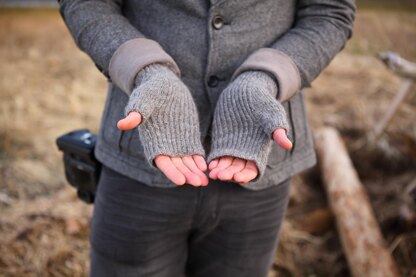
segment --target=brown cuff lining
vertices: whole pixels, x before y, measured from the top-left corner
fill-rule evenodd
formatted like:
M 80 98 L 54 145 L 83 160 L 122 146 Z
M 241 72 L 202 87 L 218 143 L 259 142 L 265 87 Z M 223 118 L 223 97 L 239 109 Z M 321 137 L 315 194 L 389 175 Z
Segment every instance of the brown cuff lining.
M 171 56 L 168 55 L 157 42 L 149 39 L 141 38 L 130 40 L 122 44 L 115 52 L 110 60 L 109 69 L 109 74 L 113 83 L 119 87 L 129 95 L 131 94 L 136 76 L 141 69 L 150 64 L 157 63 L 161 63 L 166 65 L 176 74 L 180 77 L 180 71 L 177 65 Z
M 288 100 L 301 89 L 301 81 L 300 74 L 297 67 L 290 57 L 280 51 L 270 48 L 261 48 L 249 56 L 237 69 L 233 75 L 232 79 L 235 79 L 241 72 L 252 70 L 262 70 L 270 73 L 277 79 L 279 88 L 278 101 L 283 102 Z

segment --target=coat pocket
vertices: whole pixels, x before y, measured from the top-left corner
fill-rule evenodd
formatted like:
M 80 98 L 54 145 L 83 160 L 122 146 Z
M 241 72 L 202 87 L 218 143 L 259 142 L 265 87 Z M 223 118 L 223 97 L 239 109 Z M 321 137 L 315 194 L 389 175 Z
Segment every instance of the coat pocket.
M 308 147 L 308 142 L 310 139 L 310 135 L 304 100 L 304 95 L 303 91 L 301 91 L 293 97 L 293 101 L 291 103 L 291 113 L 292 113 L 291 117 L 292 123 L 294 127 L 294 135 L 293 133 L 294 146 L 291 152 L 292 156 L 300 152 L 309 150 Z
M 284 149 L 279 146 L 273 141 L 272 142 L 271 150 L 268 159 L 268 163 L 267 167 L 272 168 L 279 166 L 279 164 L 286 160 L 287 158 L 290 154 L 290 152 Z M 288 122 L 290 126 L 290 129 L 288 135 L 289 139 L 294 143 L 294 136 L 295 132 L 293 122 L 291 109 L 291 105 L 292 105 L 290 101 L 288 101 L 282 104 L 286 112 Z
M 117 122 L 123 117 L 123 113 L 127 100 L 127 96 L 122 94 L 118 91 L 117 87 L 110 83 L 109 88 L 109 93 L 107 97 L 106 105 L 103 119 L 101 129 L 102 127 L 102 135 L 103 139 L 107 144 L 120 149 L 120 143 L 122 136 L 122 131 L 117 128 Z
M 117 122 L 124 117 L 124 110 L 128 100 L 128 96 L 119 88 L 110 82 L 109 89 L 109 93 L 106 102 L 100 132 L 103 140 L 108 145 L 120 152 L 127 154 L 127 156 L 141 160 L 145 160 L 144 150 L 140 140 L 137 128 L 126 131 L 122 131 L 117 128 Z
M 145 160 L 146 158 L 145 159 L 144 149 L 139 136 L 139 132 L 137 128 L 134 128 L 134 129 L 122 132 L 120 140 L 120 148 L 122 152 L 126 152 L 129 155 L 133 157 Z
M 303 91 L 300 91 L 295 95 L 288 101 L 283 104 L 287 114 L 288 119 L 291 129 L 288 135 L 289 138 L 293 144 L 293 148 L 289 151 L 285 150 L 278 146 L 273 142 L 272 149 L 269 158 L 269 167 L 272 168 L 276 167 L 280 167 L 282 163 L 287 162 L 287 160 L 295 157 L 297 153 L 308 150 L 306 146 L 308 141 L 310 140 L 309 136 L 308 127 Z

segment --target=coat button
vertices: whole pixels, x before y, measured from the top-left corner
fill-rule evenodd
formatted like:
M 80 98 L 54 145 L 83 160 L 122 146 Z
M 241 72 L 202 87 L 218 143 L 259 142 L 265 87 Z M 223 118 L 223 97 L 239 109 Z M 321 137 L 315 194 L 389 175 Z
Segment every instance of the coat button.
M 208 86 L 212 88 L 219 86 L 218 85 L 219 81 L 218 77 L 214 76 L 211 76 L 208 80 Z
M 216 15 L 212 20 L 212 24 L 213 28 L 218 30 L 222 28 L 224 24 L 224 20 L 222 16 L 218 15 Z

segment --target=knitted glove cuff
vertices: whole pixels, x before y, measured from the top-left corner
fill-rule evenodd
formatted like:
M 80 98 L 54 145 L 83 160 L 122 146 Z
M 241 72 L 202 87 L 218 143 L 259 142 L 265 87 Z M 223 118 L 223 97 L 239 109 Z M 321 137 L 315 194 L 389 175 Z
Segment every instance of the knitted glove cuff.
M 125 117 L 132 111 L 139 112 L 142 116 L 144 121 L 148 118 L 155 108 L 155 105 L 163 106 L 168 98 L 166 93 L 155 93 L 152 95 L 147 95 L 145 101 L 140 99 L 144 97 L 140 94 L 146 93 L 143 89 L 139 89 L 139 86 L 149 87 L 153 86 L 156 88 L 163 89 L 169 91 L 171 86 L 176 82 L 181 82 L 179 78 L 169 68 L 162 64 L 155 63 L 147 66 L 141 70 L 140 70 L 135 79 L 134 84 L 134 88 L 129 98 L 129 101 L 125 108 Z
M 236 101 L 235 106 L 250 115 L 252 120 L 257 120 L 257 123 L 261 125 L 266 133 L 272 135 L 273 131 L 279 128 L 284 128 L 288 133 L 290 126 L 287 121 L 286 112 L 281 104 L 277 99 L 279 92 L 276 80 L 268 73 L 261 71 L 246 71 L 239 75 L 234 82 L 230 85 L 229 90 L 241 94 L 237 97 L 232 97 L 231 101 Z

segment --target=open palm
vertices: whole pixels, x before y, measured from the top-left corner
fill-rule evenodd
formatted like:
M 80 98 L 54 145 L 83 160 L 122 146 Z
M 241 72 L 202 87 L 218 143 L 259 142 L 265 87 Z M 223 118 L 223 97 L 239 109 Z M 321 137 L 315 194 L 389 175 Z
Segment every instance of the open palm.
M 254 161 L 248 160 L 243 159 L 231 156 L 224 156 L 217 159 L 212 160 L 209 165 L 209 171 L 210 169 L 209 177 L 212 179 L 219 179 L 225 181 L 234 181 L 243 184 L 247 183 L 256 178 L 259 172 L 257 167 Z M 278 128 L 273 133 L 273 139 L 275 143 L 284 149 L 289 150 L 292 148 L 292 143 L 288 138 L 284 129 Z
M 204 186 L 208 185 L 208 178 L 204 172 L 207 170 L 207 165 L 202 155 L 192 155 L 177 157 L 173 157 L 165 155 L 159 155 L 155 157 L 154 161 L 156 165 L 167 178 L 177 185 L 182 185 L 186 183 L 196 186 Z M 132 112 L 127 116 L 118 122 L 117 127 L 121 130 L 129 130 L 138 127 L 142 121 L 142 117 L 140 113 L 136 112 Z

